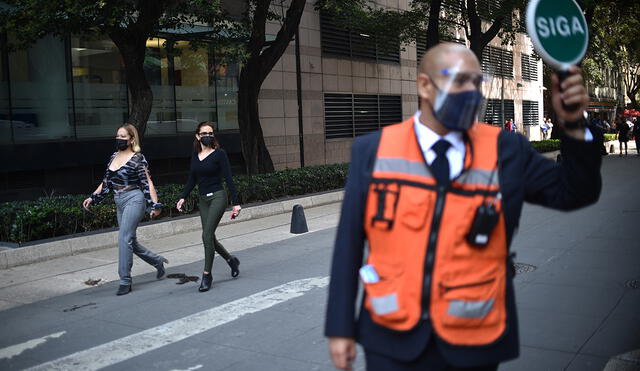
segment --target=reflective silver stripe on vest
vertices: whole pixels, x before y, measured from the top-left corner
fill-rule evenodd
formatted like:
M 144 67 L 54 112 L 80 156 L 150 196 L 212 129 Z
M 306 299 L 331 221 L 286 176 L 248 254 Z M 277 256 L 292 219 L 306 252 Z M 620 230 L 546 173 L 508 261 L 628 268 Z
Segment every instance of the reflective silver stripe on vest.
M 392 294 L 380 297 L 372 297 L 371 301 L 374 312 L 378 315 L 383 315 L 391 313 L 396 311 L 399 309 L 397 296 L 396 292 Z
M 373 171 L 394 172 L 416 175 L 429 178 L 433 177 L 427 169 L 425 163 L 421 161 L 419 162 L 398 158 L 377 158 L 374 167 Z
M 467 169 L 454 181 L 461 184 L 474 185 L 498 186 L 499 184 L 498 170 Z
M 493 307 L 495 300 L 493 298 L 486 301 L 473 301 L 453 300 L 449 302 L 448 310 L 447 314 L 453 316 L 464 318 L 483 318 L 490 312 Z

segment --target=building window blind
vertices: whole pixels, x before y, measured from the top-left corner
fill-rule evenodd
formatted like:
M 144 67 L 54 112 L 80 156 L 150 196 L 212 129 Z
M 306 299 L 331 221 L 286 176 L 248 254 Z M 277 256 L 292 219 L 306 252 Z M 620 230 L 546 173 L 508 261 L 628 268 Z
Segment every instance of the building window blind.
M 490 46 L 486 46 L 482 53 L 482 71 L 498 77 L 513 78 L 513 52 L 508 50 L 503 49 Z
M 377 41 L 375 37 L 362 30 L 355 28 L 346 29 L 340 26 L 333 20 L 332 16 L 324 12 L 320 12 L 321 36 L 321 48 L 323 56 L 340 57 L 359 59 L 400 63 L 400 43 L 398 38 L 393 38 L 382 43 Z
M 486 20 L 494 20 L 497 12 L 501 9 L 503 0 L 477 0 L 476 5 L 477 12 L 480 17 Z
M 488 99 L 485 113 L 484 117 L 484 121 L 490 124 L 497 125 L 504 125 L 502 114 L 502 101 L 499 99 Z M 504 120 L 515 120 L 514 100 L 504 100 Z
M 402 109 L 401 96 L 397 95 L 375 95 L 353 94 L 338 94 L 328 93 L 324 95 L 325 119 L 325 139 L 348 138 L 352 138 L 360 135 L 378 130 L 387 125 L 400 122 L 402 119 Z
M 535 57 L 523 54 L 522 53 L 521 60 L 522 80 L 533 81 L 537 81 L 538 79 L 537 61 Z
M 523 115 L 523 121 L 524 125 L 534 125 L 539 123 L 539 106 L 537 101 L 523 101 L 522 111 Z

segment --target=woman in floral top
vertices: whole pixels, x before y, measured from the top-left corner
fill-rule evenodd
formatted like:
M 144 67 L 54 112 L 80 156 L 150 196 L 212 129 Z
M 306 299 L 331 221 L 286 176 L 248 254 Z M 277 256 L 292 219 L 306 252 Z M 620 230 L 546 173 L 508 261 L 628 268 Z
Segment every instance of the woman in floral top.
M 120 285 L 116 295 L 124 295 L 131 292 L 131 277 L 132 259 L 134 253 L 143 260 L 157 269 L 157 278 L 161 279 L 165 274 L 164 263 L 168 263 L 167 259 L 150 251 L 138 243 L 136 237 L 136 230 L 147 209 L 151 217 L 158 216 L 162 205 L 157 202 L 157 195 L 148 171 L 148 164 L 140 150 L 138 133 L 136 128 L 129 123 L 117 129 L 116 142 L 117 151 L 112 155 L 107 167 L 103 180 L 91 196 L 83 201 L 83 207 L 89 211 L 90 206 L 98 204 L 112 189 L 117 209 L 117 217 L 119 228 L 118 244 L 119 248 L 119 264 L 118 271 L 120 278 Z

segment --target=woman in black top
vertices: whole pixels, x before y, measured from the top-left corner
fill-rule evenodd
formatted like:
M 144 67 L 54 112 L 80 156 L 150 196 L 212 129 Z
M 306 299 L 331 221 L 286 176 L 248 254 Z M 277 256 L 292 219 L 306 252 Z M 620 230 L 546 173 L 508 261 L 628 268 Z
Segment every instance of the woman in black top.
M 83 206 L 86 210 L 102 201 L 112 189 L 117 209 L 117 217 L 119 228 L 118 244 L 119 248 L 119 267 L 120 285 L 116 295 L 128 294 L 131 290 L 131 278 L 132 258 L 134 253 L 143 260 L 157 269 L 157 279 L 161 279 L 165 275 L 164 263 L 168 263 L 167 259 L 145 248 L 136 241 L 136 229 L 146 210 L 150 212 L 151 217 L 157 216 L 160 212 L 161 205 L 157 201 L 157 195 L 148 171 L 148 164 L 140 150 L 138 135 L 136 128 L 129 123 L 117 129 L 116 142 L 117 151 L 113 153 L 107 167 L 103 180 L 91 196 L 83 201 Z
M 199 207 L 203 232 L 202 236 L 205 252 L 205 264 L 201 284 L 199 288 L 200 293 L 207 291 L 211 288 L 212 276 L 211 272 L 214 256 L 214 251 L 221 255 L 226 261 L 230 267 L 232 277 L 237 277 L 239 273 L 239 260 L 225 249 L 216 238 L 215 231 L 227 205 L 227 195 L 222 184 L 223 175 L 230 192 L 233 204 L 232 219 L 238 216 L 241 209 L 232 177 L 229 163 L 226 153 L 219 145 L 214 135 L 213 126 L 210 122 L 202 122 L 197 126 L 194 143 L 194 152 L 192 156 L 189 177 L 188 181 L 176 206 L 181 212 L 184 201 L 197 183 L 199 191 Z
M 627 146 L 628 136 L 630 129 L 628 125 L 623 119 L 619 119 L 616 124 L 616 130 L 618 134 L 618 138 L 619 142 L 620 150 L 619 156 L 622 156 L 622 147 L 624 146 L 625 151 L 625 155 L 627 155 L 628 150 Z

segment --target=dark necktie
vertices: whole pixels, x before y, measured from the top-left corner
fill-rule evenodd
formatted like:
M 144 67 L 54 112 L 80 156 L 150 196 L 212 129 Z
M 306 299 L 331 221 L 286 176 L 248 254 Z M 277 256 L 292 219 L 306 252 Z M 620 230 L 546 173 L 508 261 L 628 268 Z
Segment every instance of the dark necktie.
M 446 153 L 448 149 L 451 145 L 451 143 L 443 139 L 440 139 L 431 147 L 436 154 L 436 158 L 434 160 L 431 165 L 431 169 L 436 180 L 439 185 L 445 185 L 449 183 L 450 179 L 450 171 L 449 162 L 447 158 Z

